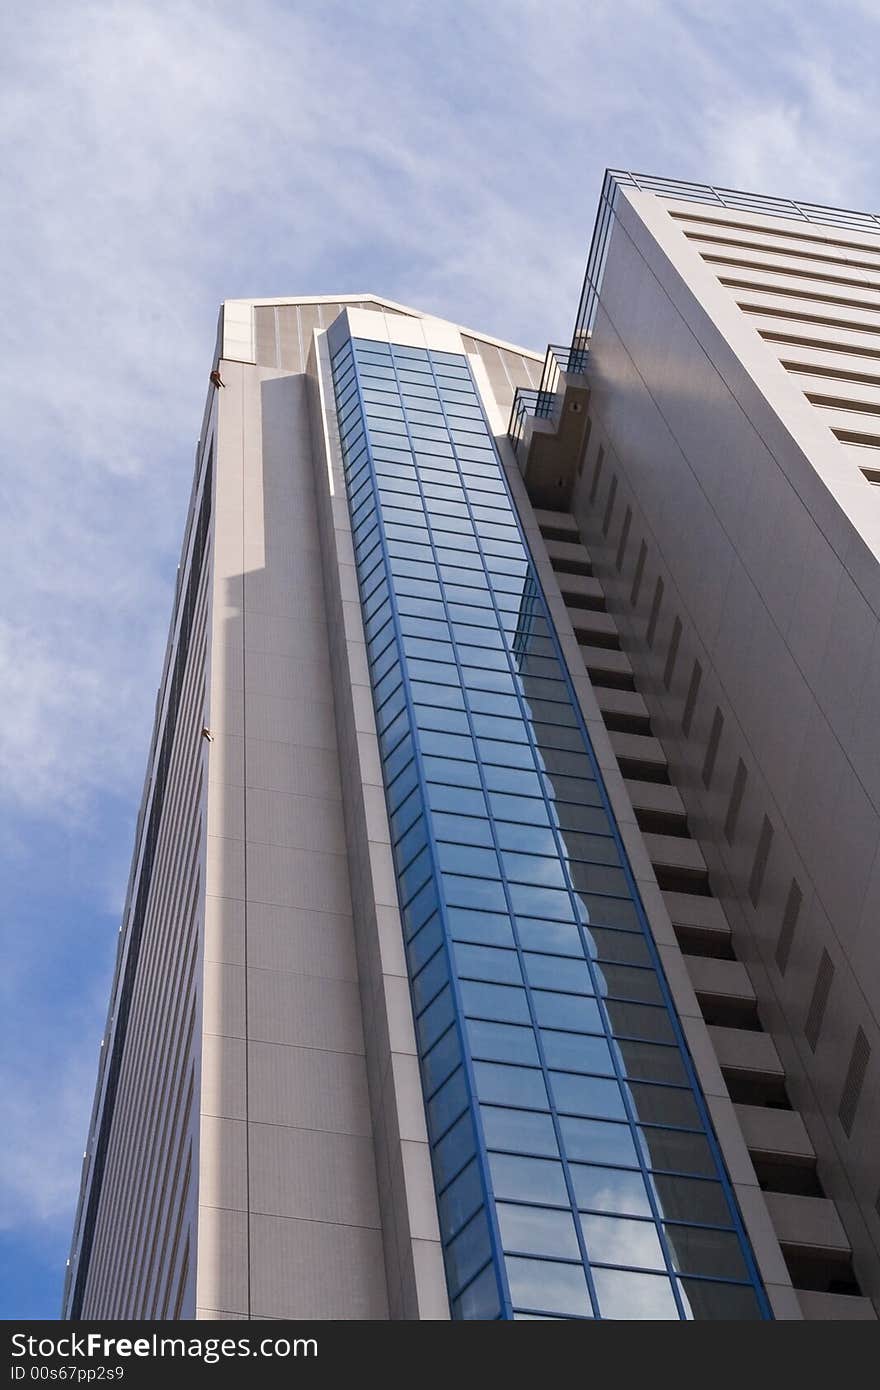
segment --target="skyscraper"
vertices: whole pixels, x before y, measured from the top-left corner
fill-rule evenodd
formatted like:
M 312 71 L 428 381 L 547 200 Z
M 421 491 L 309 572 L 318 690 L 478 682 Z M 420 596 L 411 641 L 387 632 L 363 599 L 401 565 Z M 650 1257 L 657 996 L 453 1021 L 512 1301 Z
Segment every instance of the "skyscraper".
M 880 219 L 622 173 L 607 175 L 572 341 L 545 358 L 376 297 L 226 302 L 221 317 L 141 814 L 65 1294 L 68 1317 L 789 1319 L 873 1318 L 880 1291 L 877 1055 L 880 990 L 877 710 L 880 524 Z

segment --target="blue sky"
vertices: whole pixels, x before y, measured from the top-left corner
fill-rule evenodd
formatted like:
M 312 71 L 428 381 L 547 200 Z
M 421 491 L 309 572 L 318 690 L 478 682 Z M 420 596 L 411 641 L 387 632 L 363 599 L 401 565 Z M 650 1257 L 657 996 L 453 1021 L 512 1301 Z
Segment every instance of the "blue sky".
M 373 291 L 540 350 L 570 333 L 604 166 L 613 165 L 880 211 L 876 145 L 878 0 L 722 0 L 372 0 L 210 0 L 33 0 L 0 13 L 3 316 L 0 659 L 0 869 L 2 934 L 0 1118 L 6 1138 L 0 1200 L 0 1317 L 56 1317 L 132 840 L 219 302 L 228 297 Z

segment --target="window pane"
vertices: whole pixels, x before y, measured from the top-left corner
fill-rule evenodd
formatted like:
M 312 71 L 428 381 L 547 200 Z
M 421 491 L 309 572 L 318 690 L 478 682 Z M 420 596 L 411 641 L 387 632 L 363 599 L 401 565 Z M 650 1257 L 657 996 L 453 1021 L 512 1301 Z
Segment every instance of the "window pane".
M 600 1167 L 572 1164 L 571 1174 L 579 1207 L 602 1212 L 651 1216 L 651 1209 L 643 1179 L 639 1173 Z
M 426 1054 L 423 1060 L 423 1067 L 425 1090 L 428 1095 L 436 1090 L 446 1078 L 461 1063 L 461 1054 L 458 1039 L 457 1030 L 451 1026 Z
M 433 1164 L 438 1188 L 448 1182 L 463 1166 L 467 1159 L 474 1154 L 476 1145 L 474 1137 L 473 1124 L 470 1114 L 466 1113 L 452 1127 L 433 1149 Z
M 399 874 L 400 901 L 405 904 L 410 901 L 431 875 L 432 871 L 430 852 L 425 848 L 416 857 L 403 873 Z
M 403 914 L 405 933 L 407 937 L 413 936 L 422 927 L 437 908 L 437 898 L 433 880 L 432 879 L 417 893 L 415 897 L 406 907 Z
M 435 954 L 443 939 L 443 932 L 439 914 L 429 920 L 412 938 L 408 944 L 407 951 L 413 975 Z
M 675 1037 L 666 1009 L 653 1006 L 621 1002 L 614 1000 L 606 1000 L 605 1005 L 613 1032 L 619 1036 L 641 1038 L 648 1040 L 674 1043 Z
M 518 1152 L 555 1157 L 559 1154 L 552 1118 L 548 1114 L 521 1110 L 504 1109 L 483 1105 L 481 1111 L 486 1144 L 491 1148 L 506 1149 Z
M 679 1285 L 688 1319 L 699 1320 L 712 1319 L 734 1321 L 761 1319 L 762 1315 L 754 1291 L 749 1287 L 691 1279 L 681 1279 Z
M 619 865 L 619 855 L 615 842 L 610 835 L 589 834 L 577 833 L 567 829 L 562 836 L 566 853 L 573 860 L 583 860 L 591 863 L 614 866 Z
M 466 1028 L 472 1056 L 479 1059 L 514 1063 L 539 1067 L 539 1057 L 534 1033 L 531 1028 L 479 1020 L 467 1020 Z
M 520 709 L 519 704 L 515 697 L 486 691 L 474 691 L 470 697 L 470 704 L 473 711 L 501 715 L 516 718 L 520 718 Z
M 565 1149 L 569 1159 L 595 1163 L 617 1164 L 634 1168 L 638 1168 L 638 1156 L 629 1126 L 625 1124 L 563 1116 L 559 1121 Z
M 393 838 L 399 836 L 409 828 L 415 818 L 421 811 L 421 798 L 418 790 L 414 789 L 409 794 L 399 805 L 397 810 L 390 817 L 390 824 Z
M 641 1130 L 642 1149 L 647 1167 L 689 1174 L 716 1176 L 716 1165 L 707 1140 L 702 1134 L 668 1129 L 646 1127 Z
M 417 1021 L 417 1030 L 424 1050 L 428 1049 L 446 1030 L 453 1021 L 454 1009 L 450 988 L 447 986 L 437 998 L 426 1008 Z
M 472 740 L 468 737 L 455 735 L 450 733 L 427 729 L 422 731 L 420 738 L 420 746 L 423 754 L 434 754 L 444 758 L 454 758 L 458 760 L 471 761 L 474 756 Z
M 397 864 L 408 865 L 419 851 L 427 842 L 427 831 L 423 819 L 419 818 L 407 831 L 396 844 L 395 851 L 395 857 Z
M 542 1159 L 520 1157 L 508 1154 L 491 1153 L 489 1157 L 493 1188 L 496 1197 L 510 1200 L 553 1204 L 568 1207 L 568 1196 L 560 1163 Z
M 470 1279 L 491 1256 L 491 1248 L 488 1226 L 485 1214 L 481 1209 L 445 1249 L 445 1257 L 450 1285 L 454 1289 L 459 1287 Z
M 475 847 L 470 845 L 452 844 L 440 841 L 437 846 L 437 854 L 441 870 L 490 878 L 500 878 L 500 870 L 497 855 L 493 849 Z
M 488 764 L 485 768 L 485 777 L 487 788 L 492 792 L 511 793 L 524 796 L 536 796 L 540 794 L 540 785 L 537 774 L 517 768 L 511 768 Z
M 571 1213 L 548 1209 L 499 1203 L 497 1211 L 504 1249 L 530 1254 L 580 1259 L 580 1250 Z
M 512 850 L 521 849 L 544 855 L 553 855 L 557 853 L 556 843 L 549 826 L 545 828 L 528 823 L 519 824 L 508 822 L 497 822 L 496 829 L 500 849 Z
M 540 1025 L 544 1026 L 588 1032 L 602 1033 L 598 1007 L 592 998 L 535 990 L 532 995 L 536 1017 Z
M 665 1264 L 658 1234 L 653 1222 L 596 1215 L 582 1215 L 580 1219 L 590 1262 L 630 1266 L 665 1271 Z
M 748 1274 L 739 1241 L 733 1232 L 712 1230 L 692 1226 L 667 1224 L 665 1230 L 675 1269 L 679 1272 L 745 1280 Z
M 527 953 L 524 957 L 526 973 L 529 982 L 532 986 L 589 995 L 594 993 L 589 969 L 585 961 L 579 961 L 559 956 L 555 956 Z
M 647 943 L 642 934 L 596 927 L 591 927 L 585 932 L 591 956 L 601 960 L 648 966 L 652 964 Z
M 625 894 L 627 890 L 627 878 L 622 870 L 605 864 L 583 863 L 579 861 L 569 861 L 569 873 L 574 888 L 581 892 L 592 893 Z
M 440 840 L 452 841 L 462 844 L 470 844 L 488 847 L 492 845 L 491 827 L 487 821 L 479 818 L 445 813 L 435 813 L 433 820 L 434 834 Z
M 601 1037 L 544 1029 L 541 1036 L 543 1049 L 548 1065 L 561 1070 L 614 1076 L 614 1068 L 608 1043 Z
M 721 1183 L 690 1178 L 658 1176 L 651 1179 L 661 1215 L 674 1220 L 697 1221 L 719 1226 L 732 1225 L 729 1210 Z
M 514 946 L 514 939 L 510 920 L 506 915 L 479 911 L 466 911 L 455 908 L 449 908 L 447 914 L 451 936 L 457 941 L 465 941 L 502 946 Z
M 423 760 L 425 775 L 428 780 L 435 783 L 442 783 L 475 789 L 480 787 L 479 773 L 475 764 L 465 761 L 442 757 L 426 756 Z
M 465 1223 L 482 1203 L 484 1198 L 478 1165 L 475 1158 L 443 1192 L 438 1201 L 438 1209 L 441 1225 L 445 1234 L 452 1233 Z
M 478 1097 L 481 1102 L 503 1105 L 520 1105 L 537 1109 L 548 1109 L 546 1088 L 542 1072 L 537 1069 L 477 1061 L 473 1064 Z
M 466 1106 L 468 1098 L 463 1068 L 461 1068 L 446 1081 L 430 1100 L 427 1108 L 430 1126 L 433 1134 L 443 1134 L 458 1117 Z
M 530 748 L 527 743 L 479 737 L 478 746 L 481 758 L 487 763 L 533 770 L 534 765 Z
M 517 929 L 521 947 L 525 950 L 532 950 L 579 958 L 583 958 L 583 949 L 575 922 L 563 923 L 517 917 Z
M 671 1320 L 679 1318 L 671 1284 L 667 1278 L 658 1275 L 633 1273 L 626 1271 L 606 1269 L 596 1269 L 593 1276 L 601 1315 L 604 1319 L 633 1320 Z
M 581 893 L 579 899 L 582 906 L 582 919 L 586 925 L 600 925 L 632 930 L 640 930 L 640 924 L 634 904 L 630 899 L 622 898 L 591 896 Z
M 637 1118 L 646 1122 L 701 1129 L 702 1125 L 692 1092 L 684 1089 L 638 1083 L 629 1083 L 629 1092 Z
M 449 977 L 446 952 L 438 948 L 429 961 L 413 978 L 413 1002 L 416 1013 L 421 1012 L 447 982 Z M 418 936 L 423 936 L 421 931 Z
M 592 1310 L 583 1267 L 543 1260 L 538 1261 L 506 1256 L 505 1262 L 512 1299 L 514 1305 L 576 1316 L 591 1317 Z
M 465 1012 L 470 1017 L 481 1017 L 503 1022 L 531 1023 L 524 989 L 465 980 L 461 982 L 460 989 Z
M 485 814 L 485 801 L 481 791 L 433 784 L 427 787 L 428 803 L 433 810 L 467 813 L 477 815 Z
M 542 799 L 521 797 L 499 793 L 491 793 L 489 799 L 491 810 L 495 817 L 517 821 L 530 826 L 550 825 L 545 803 Z
M 507 905 L 501 882 L 471 878 L 445 873 L 442 877 L 447 900 L 450 905 L 504 913 Z
M 644 970 L 616 964 L 604 964 L 597 968 L 597 979 L 603 992 L 615 997 L 631 999 L 646 1003 L 663 1004 L 664 1002 L 656 974 L 653 970 Z
M 510 887 L 510 897 L 515 913 L 527 916 L 546 917 L 552 920 L 568 921 L 573 919 L 572 905 L 568 894 L 551 888 L 513 883 Z
M 498 1317 L 500 1310 L 500 1301 L 494 1267 L 490 1264 L 483 1272 L 478 1275 L 452 1304 L 453 1316 L 459 1319 L 474 1320 L 492 1320 Z
M 556 1105 L 560 1111 L 603 1118 L 626 1119 L 626 1113 L 620 1089 L 616 1081 L 561 1072 L 550 1072 L 551 1084 Z
M 557 800 L 554 806 L 555 823 L 563 830 L 568 829 L 599 834 L 608 833 L 610 826 L 607 815 L 600 805 L 592 804 L 577 805 L 564 803 Z
M 688 1085 L 688 1077 L 678 1048 L 634 1041 L 623 1041 L 615 1045 L 624 1072 L 627 1076 L 684 1086 Z

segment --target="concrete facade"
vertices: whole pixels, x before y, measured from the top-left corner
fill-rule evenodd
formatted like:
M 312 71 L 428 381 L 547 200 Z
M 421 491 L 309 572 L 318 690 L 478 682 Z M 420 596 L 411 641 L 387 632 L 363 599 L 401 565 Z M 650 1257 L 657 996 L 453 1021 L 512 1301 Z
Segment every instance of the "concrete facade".
M 877 1154 L 880 1137 L 877 904 L 878 834 L 875 730 L 880 542 L 874 473 L 880 456 L 877 356 L 880 343 L 880 224 L 873 233 L 780 215 L 637 189 L 624 183 L 617 191 L 584 375 L 590 398 L 585 446 L 576 462 L 570 510 L 614 620 L 661 755 L 730 926 L 740 977 L 728 961 L 688 961 L 699 995 L 718 999 L 725 981 L 741 1002 L 749 995 L 765 1034 L 710 1028 L 725 1074 L 778 1074 L 815 1163 L 827 1215 L 835 1209 L 861 1291 L 877 1302 L 880 1291 Z M 795 1241 L 782 1194 L 771 1192 L 774 1224 L 788 1250 L 823 1241 L 808 1224 Z M 754 1153 L 771 1115 L 740 1114 Z M 804 1289 L 805 1316 L 850 1316 L 831 1310 Z M 746 1054 L 757 1042 L 774 1050 L 762 1063 Z
M 880 362 L 880 234 L 617 186 L 593 319 L 561 375 L 544 373 L 536 355 L 372 296 L 226 302 L 196 472 L 65 1294 L 66 1317 L 447 1319 L 451 1317 L 399 898 L 331 370 L 331 348 L 341 334 L 465 357 L 491 430 L 772 1317 L 871 1319 L 880 1296 L 880 1133 L 879 766 L 872 720 L 880 690 L 880 533 L 874 477 L 880 478 Z M 515 397 L 527 421 L 506 439 Z
M 347 304 L 385 310 L 418 334 L 419 316 L 386 301 L 347 299 L 225 304 L 214 365 L 224 383 L 209 394 L 178 592 L 195 573 L 197 607 L 183 693 L 170 691 L 181 618 L 172 629 L 111 1009 L 102 1052 L 122 1062 L 117 1094 L 109 1101 L 102 1067 L 64 1301 L 67 1316 L 242 1318 L 445 1318 L 449 1316 L 385 809 L 332 402 L 328 402 L 325 329 Z M 146 925 L 133 985 L 145 1022 L 117 1028 L 159 750 L 171 699 L 180 704 L 158 862 L 147 886 L 165 916 Z M 538 359 L 490 339 L 471 338 L 470 348 L 487 362 L 507 410 L 515 388 L 537 380 Z M 194 573 L 191 541 L 204 488 L 210 513 L 204 555 Z M 162 1239 L 162 1264 L 145 1264 L 143 1244 Z M 99 1168 L 93 1160 L 103 1134 L 109 1157 Z M 146 1189 L 129 1217 L 132 1186 Z M 141 1074 L 154 1078 L 144 1106 Z M 170 1003 L 157 993 L 171 983 Z

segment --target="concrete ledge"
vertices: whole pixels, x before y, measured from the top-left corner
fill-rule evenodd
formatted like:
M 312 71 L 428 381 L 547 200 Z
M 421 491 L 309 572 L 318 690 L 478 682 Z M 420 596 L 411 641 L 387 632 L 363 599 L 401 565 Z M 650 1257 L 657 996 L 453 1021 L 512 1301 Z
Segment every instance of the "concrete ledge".
M 828 1293 L 798 1290 L 797 1297 L 806 1320 L 877 1320 L 877 1314 L 871 1301 L 867 1298 Z
M 784 1069 L 772 1038 L 769 1034 L 734 1028 L 710 1025 L 708 1031 L 721 1067 L 731 1071 L 745 1071 L 758 1074 L 764 1077 L 784 1078 Z
M 736 1103 L 734 1108 L 750 1152 L 764 1154 L 770 1156 L 791 1158 L 804 1162 L 815 1161 L 815 1151 L 799 1112 Z M 789 1200 L 798 1201 L 810 1201 L 818 1199 L 796 1197 Z
M 808 1250 L 822 1250 L 838 1255 L 851 1254 L 851 1246 L 839 1217 L 835 1203 L 829 1199 L 778 1193 L 766 1193 L 765 1198 L 776 1232 L 781 1244 Z
M 732 961 L 707 957 L 685 955 L 684 959 L 695 990 L 697 994 L 751 1001 L 755 1001 L 755 991 L 745 967 L 737 961 Z

